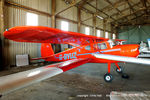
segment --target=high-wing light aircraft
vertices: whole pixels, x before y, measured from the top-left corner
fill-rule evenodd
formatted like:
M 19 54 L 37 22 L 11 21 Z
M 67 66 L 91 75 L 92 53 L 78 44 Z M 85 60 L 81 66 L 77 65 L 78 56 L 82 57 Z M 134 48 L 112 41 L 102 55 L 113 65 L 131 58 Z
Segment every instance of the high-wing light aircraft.
M 41 58 L 35 58 L 34 60 L 40 59 L 44 59 L 46 61 L 51 61 L 60 62 L 62 63 L 58 63 L 44 67 L 42 67 L 36 70 L 33 70 L 22 75 L 18 74 L 13 75 L 10 77 L 14 77 L 19 75 L 21 77 L 18 79 L 22 79 L 26 77 L 30 78 L 33 77 L 32 80 L 34 80 L 38 79 L 41 80 L 58 74 L 76 67 L 86 63 L 107 63 L 108 65 L 108 71 L 104 76 L 104 80 L 107 82 L 111 82 L 113 78 L 111 74 L 110 75 L 111 64 L 114 62 L 117 68 L 116 70 L 118 73 L 122 73 L 122 67 L 118 65 L 118 62 L 128 62 L 133 63 L 146 64 L 150 65 L 150 61 L 146 59 L 136 58 L 139 54 L 139 45 L 135 44 L 129 44 L 123 45 L 122 42 L 126 40 L 120 40 L 118 39 L 112 40 L 105 38 L 88 35 L 83 34 L 74 32 L 63 31 L 61 30 L 47 27 L 39 26 L 19 26 L 10 29 L 4 32 L 4 37 L 11 40 L 19 42 L 41 43 Z M 68 44 L 73 46 L 74 47 L 70 49 L 59 53 L 54 54 L 53 50 L 50 43 L 57 44 Z M 0 83 L 0 87 L 5 87 L 8 85 Z M 9 82 L 11 83 L 11 79 Z M 23 83 L 18 83 L 21 84 Z

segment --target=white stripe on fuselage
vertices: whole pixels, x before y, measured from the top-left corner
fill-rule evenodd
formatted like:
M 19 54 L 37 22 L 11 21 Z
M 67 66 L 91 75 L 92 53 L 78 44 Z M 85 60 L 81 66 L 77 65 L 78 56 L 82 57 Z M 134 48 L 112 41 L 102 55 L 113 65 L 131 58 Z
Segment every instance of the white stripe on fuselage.
M 112 49 L 110 50 L 99 51 L 102 53 L 107 52 L 117 51 L 120 51 L 122 49 Z

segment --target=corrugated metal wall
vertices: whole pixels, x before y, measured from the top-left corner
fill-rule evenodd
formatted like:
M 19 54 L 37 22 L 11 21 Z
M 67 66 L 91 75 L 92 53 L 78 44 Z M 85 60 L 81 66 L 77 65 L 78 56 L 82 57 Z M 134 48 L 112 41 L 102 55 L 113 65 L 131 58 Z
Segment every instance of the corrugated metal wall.
M 40 44 L 32 43 L 28 43 L 16 42 L 9 40 L 5 39 L 5 48 L 7 51 L 6 53 L 5 51 L 5 56 L 7 60 L 8 62 L 9 60 L 10 65 L 15 65 L 16 63 L 15 58 L 17 54 L 29 54 L 29 55 L 31 58 L 36 57 L 40 56 L 39 55 L 39 50 L 37 49 L 40 49 L 38 45 Z M 4 7 L 7 9 L 7 15 L 5 16 L 9 16 L 5 18 L 6 22 L 6 28 L 8 29 L 15 26 L 21 26 L 26 25 L 26 15 L 28 11 L 23 10 L 9 6 Z M 44 0 L 44 3 L 43 0 L 13 0 L 13 2 L 30 7 L 37 9 L 40 9 L 38 10 L 50 13 L 51 9 L 50 8 L 50 4 L 51 6 L 50 0 Z M 47 26 L 50 27 L 51 25 L 51 18 L 46 16 L 40 15 L 38 15 L 38 19 L 39 19 L 38 21 L 39 25 L 43 26 Z
M 15 56 L 18 54 L 29 54 L 30 57 L 39 57 L 40 55 L 40 44 L 32 43 L 23 43 L 15 42 L 5 39 L 5 56 L 7 60 L 8 62 L 9 60 L 10 65 L 15 65 Z M 19 26 L 26 25 L 26 15 L 28 11 L 29 10 L 25 10 L 10 6 L 5 6 L 5 20 L 6 20 L 5 24 L 5 28 L 10 28 L 15 26 Z M 9 0 L 12 2 L 36 9 L 40 11 L 42 11 L 51 14 L 51 0 Z M 73 20 L 77 22 L 77 8 L 75 7 L 73 7 L 59 14 L 59 16 Z M 38 22 L 40 26 L 46 26 L 51 27 L 51 17 L 46 16 L 44 15 L 38 14 Z M 56 13 L 70 6 L 70 5 L 65 4 L 63 0 L 56 0 Z M 81 11 L 81 19 L 82 21 L 92 16 L 92 14 L 87 13 L 83 11 Z M 77 32 L 77 24 L 73 23 L 69 23 L 69 31 Z M 103 28 L 103 20 L 97 19 L 96 18 L 97 24 L 96 26 L 99 28 Z M 56 28 L 60 29 L 60 26 L 62 19 L 56 19 Z M 93 19 L 91 19 L 84 22 L 83 23 L 88 25 L 93 26 Z M 81 25 L 81 33 L 85 34 L 85 25 Z M 93 35 L 93 30 L 90 26 L 90 35 Z M 110 25 L 107 25 L 106 28 L 107 29 L 110 31 Z

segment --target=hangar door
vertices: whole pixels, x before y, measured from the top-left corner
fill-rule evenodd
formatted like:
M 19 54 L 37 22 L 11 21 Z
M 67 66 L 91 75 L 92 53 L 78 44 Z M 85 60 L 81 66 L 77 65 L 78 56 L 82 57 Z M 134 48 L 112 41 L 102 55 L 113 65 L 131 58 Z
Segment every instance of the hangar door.
M 125 43 L 130 44 L 135 44 L 140 43 L 140 41 L 148 42 L 147 41 L 147 39 L 150 38 L 150 26 L 135 26 L 131 27 L 126 27 L 123 29 L 121 29 L 117 32 L 119 33 L 118 38 L 121 39 L 125 39 L 128 41 Z

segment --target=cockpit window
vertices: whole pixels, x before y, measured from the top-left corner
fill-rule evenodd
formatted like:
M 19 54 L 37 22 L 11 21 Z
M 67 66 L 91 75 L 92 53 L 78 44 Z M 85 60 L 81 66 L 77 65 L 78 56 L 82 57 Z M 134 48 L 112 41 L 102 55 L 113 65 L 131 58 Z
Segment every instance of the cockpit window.
M 98 43 L 98 45 L 97 43 L 98 49 L 102 49 L 100 50 L 105 49 L 107 48 L 105 43 Z
M 97 45 L 99 50 L 100 48 L 101 50 L 101 44 L 99 42 Z
M 91 46 L 89 45 L 84 48 L 87 50 L 91 50 Z
M 106 49 L 107 48 L 105 43 L 102 43 L 101 45 L 101 49 Z

